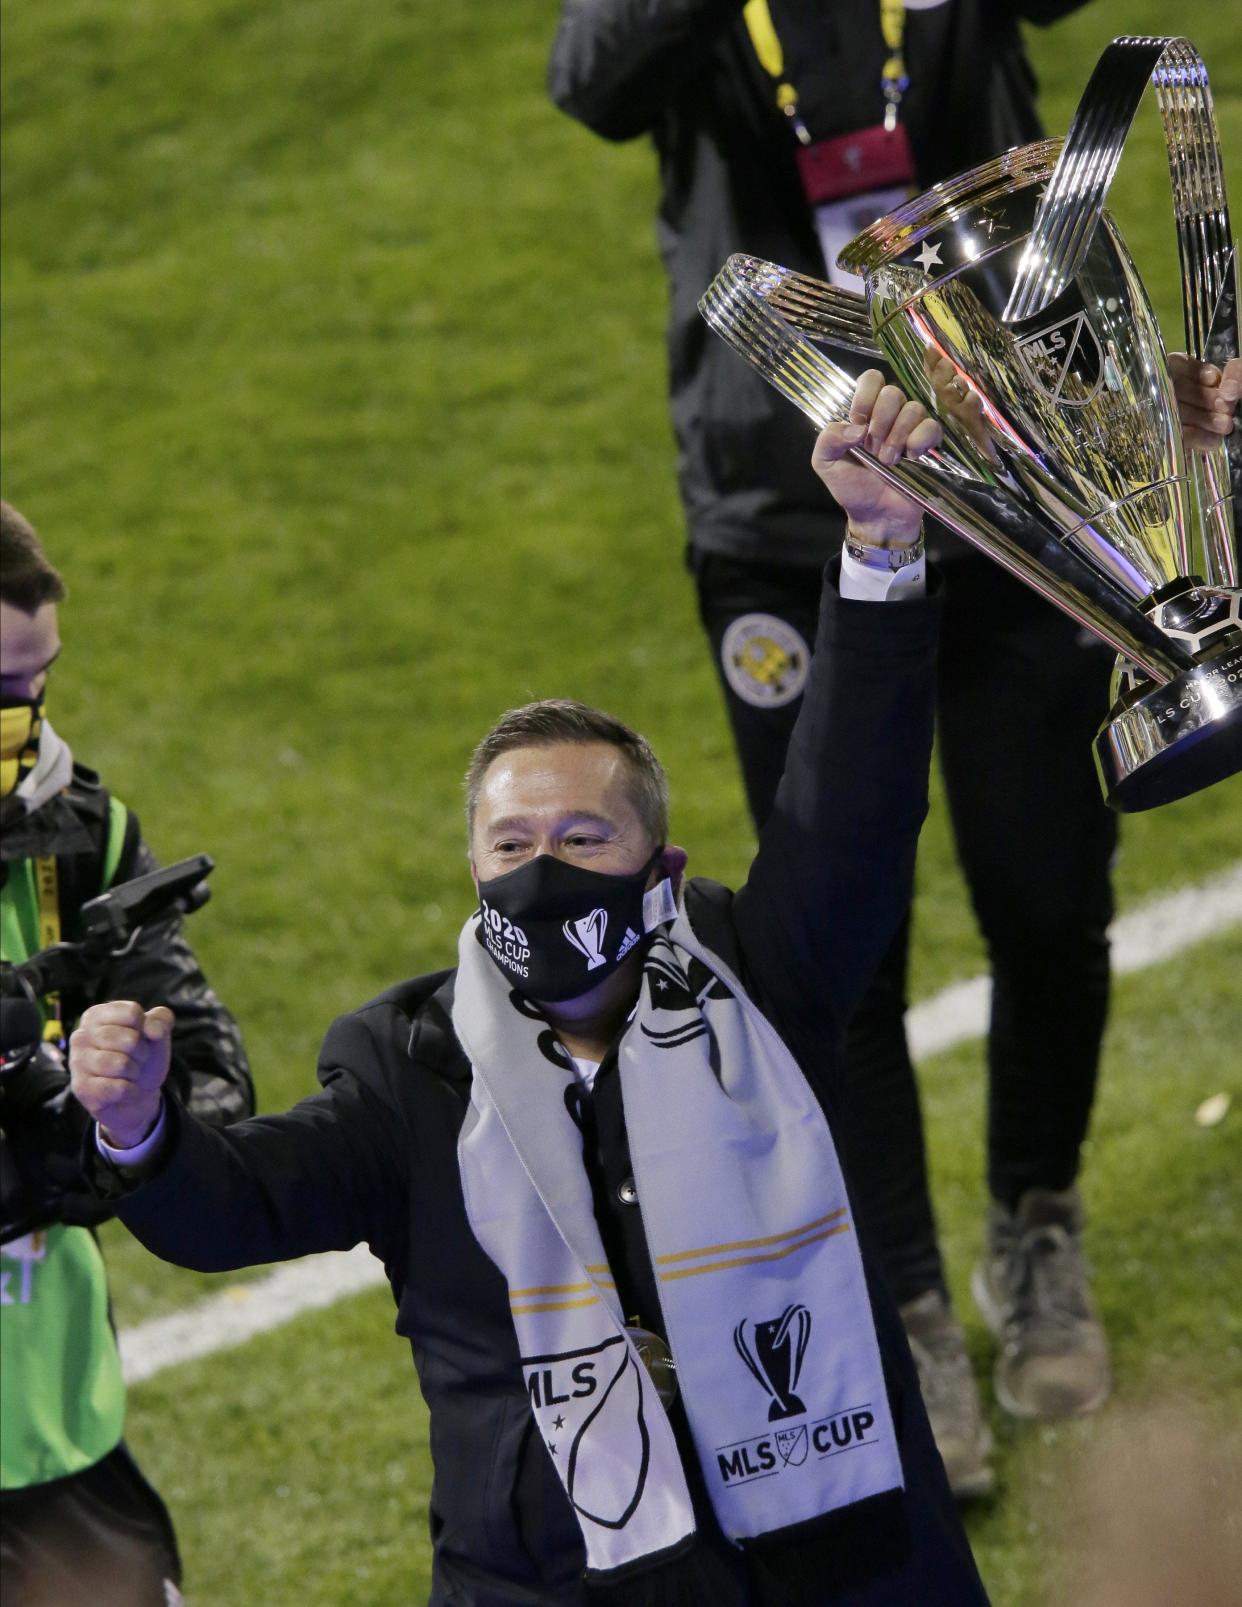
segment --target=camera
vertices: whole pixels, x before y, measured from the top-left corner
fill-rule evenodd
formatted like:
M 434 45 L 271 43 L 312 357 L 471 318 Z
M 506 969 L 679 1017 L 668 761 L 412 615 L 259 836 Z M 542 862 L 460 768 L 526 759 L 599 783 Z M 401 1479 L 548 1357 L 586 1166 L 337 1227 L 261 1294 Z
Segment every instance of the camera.
M 18 963 L 0 962 L 0 1244 L 60 1220 L 85 1224 L 106 1214 L 85 1188 L 79 1156 L 88 1118 L 71 1098 L 64 1044 L 46 1040 L 39 1000 L 51 994 L 90 988 L 135 941 L 145 924 L 198 910 L 211 896 L 205 880 L 215 865 L 209 854 L 200 854 L 118 885 L 80 907 L 79 936 L 75 941 L 58 943 Z

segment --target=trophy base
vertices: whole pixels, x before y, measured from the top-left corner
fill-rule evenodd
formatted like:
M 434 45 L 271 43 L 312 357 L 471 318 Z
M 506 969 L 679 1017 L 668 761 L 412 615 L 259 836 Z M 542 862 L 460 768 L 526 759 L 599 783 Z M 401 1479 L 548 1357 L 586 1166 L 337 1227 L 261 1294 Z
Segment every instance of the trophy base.
M 1107 719 L 1094 743 L 1095 762 L 1107 803 L 1120 812 L 1139 812 L 1175 801 L 1242 771 L 1242 642 L 1231 632 L 1232 640 L 1165 685 L 1150 690 Z

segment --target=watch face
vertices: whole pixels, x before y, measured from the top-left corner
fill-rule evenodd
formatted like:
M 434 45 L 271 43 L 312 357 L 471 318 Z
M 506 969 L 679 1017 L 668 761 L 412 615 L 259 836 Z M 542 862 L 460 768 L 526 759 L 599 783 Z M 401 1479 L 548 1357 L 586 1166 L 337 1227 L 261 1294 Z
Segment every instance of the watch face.
M 666 1341 L 658 1334 L 638 1326 L 629 1325 L 626 1331 L 651 1379 L 654 1387 L 663 1405 L 667 1408 L 677 1396 L 678 1386 L 676 1375 L 676 1365 Z

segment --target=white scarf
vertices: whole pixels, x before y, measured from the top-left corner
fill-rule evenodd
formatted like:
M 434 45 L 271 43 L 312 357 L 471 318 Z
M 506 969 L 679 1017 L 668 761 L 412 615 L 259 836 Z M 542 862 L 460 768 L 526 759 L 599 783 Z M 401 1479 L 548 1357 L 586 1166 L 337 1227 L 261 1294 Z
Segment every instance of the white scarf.
M 642 992 L 619 1046 L 619 1070 L 630 1156 L 667 1337 L 704 1479 L 722 1531 L 736 1543 L 788 1527 L 904 1485 L 852 1215 L 832 1138 L 820 1106 L 787 1047 L 720 958 L 700 945 L 683 910 L 646 952 Z M 579 1521 L 591 1570 L 610 1571 L 677 1544 L 694 1532 L 693 1510 L 672 1428 L 627 1331 L 594 1214 L 580 1136 L 563 1097 L 574 1076 L 568 1057 L 555 1065 L 538 1046 L 548 1026 L 519 1000 L 476 939 L 477 914 L 461 933 L 452 1025 L 473 1067 L 471 1106 L 458 1145 L 467 1214 L 477 1239 L 505 1277 L 533 1415 Z

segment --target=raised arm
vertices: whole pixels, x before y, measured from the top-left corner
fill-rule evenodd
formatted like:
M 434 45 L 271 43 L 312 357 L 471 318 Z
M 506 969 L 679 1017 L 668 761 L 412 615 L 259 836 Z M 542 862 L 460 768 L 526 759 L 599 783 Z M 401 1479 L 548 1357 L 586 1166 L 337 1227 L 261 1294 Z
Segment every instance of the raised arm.
M 603 137 L 620 141 L 651 131 L 669 102 L 700 66 L 716 36 L 740 17 L 745 0 L 564 0 L 547 72 L 549 93 L 556 105 Z
M 87 1010 L 69 1045 L 74 1095 L 99 1125 L 98 1138 L 121 1154 L 120 1165 L 100 1151 L 90 1166 L 97 1188 L 139 1240 L 162 1259 L 199 1270 L 219 1271 L 368 1242 L 386 1261 L 394 1256 L 409 1191 L 399 1119 L 385 1101 L 377 1045 L 360 1017 L 344 1017 L 328 1034 L 320 1060 L 321 1090 L 282 1115 L 254 1118 L 223 1130 L 207 1126 L 162 1092 L 168 1071 L 169 1012 L 116 1000 Z M 135 1165 L 124 1165 L 124 1153 L 153 1140 L 156 1149 Z
M 861 439 L 878 457 L 917 456 L 940 441 L 939 426 L 875 372 L 861 379 L 850 426 L 829 426 L 816 443 L 814 465 L 846 510 L 851 536 L 864 548 L 862 582 L 852 559 L 840 585 L 829 565 L 811 669 L 774 805 L 747 880 L 734 902 L 737 931 L 748 971 L 767 1009 L 792 1030 L 816 1035 L 844 1023 L 863 992 L 909 901 L 918 832 L 926 812 L 938 604 L 904 581 L 902 569 L 886 573 L 876 548 L 910 549 L 918 539 L 919 515 L 913 504 L 845 455 Z M 906 600 L 892 600 L 903 585 Z

